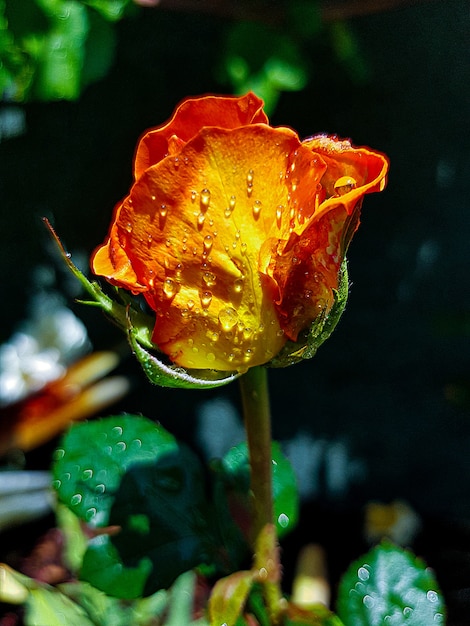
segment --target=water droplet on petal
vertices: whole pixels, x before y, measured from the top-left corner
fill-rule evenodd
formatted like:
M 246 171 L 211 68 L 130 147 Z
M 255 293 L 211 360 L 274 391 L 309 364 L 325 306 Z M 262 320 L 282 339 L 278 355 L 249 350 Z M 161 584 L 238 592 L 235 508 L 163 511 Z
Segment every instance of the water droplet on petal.
M 203 225 L 205 220 L 205 216 L 202 212 L 198 214 L 197 219 L 197 225 L 199 230 L 201 229 Z
M 284 209 L 284 206 L 282 205 L 278 205 L 276 208 L 276 222 L 279 229 L 281 227 L 282 219 L 282 213 Z
M 216 281 L 216 275 L 213 273 L 209 271 L 204 271 L 202 277 L 203 282 L 204 282 L 207 287 L 212 287 L 215 285 Z
M 252 208 L 254 219 L 255 217 L 255 220 L 259 218 L 260 213 L 262 204 L 260 200 L 255 200 Z
M 233 286 L 234 291 L 238 294 L 242 291 L 244 283 L 244 278 L 242 277 L 235 279 Z
M 207 254 L 211 251 L 213 243 L 213 240 L 211 235 L 206 235 L 203 242 L 204 248 L 204 252 Z
M 206 354 L 206 358 L 208 362 L 214 362 L 215 360 L 215 354 L 211 352 L 210 352 Z
M 170 278 L 166 278 L 164 282 L 163 283 L 163 291 L 166 297 L 169 298 L 173 298 L 176 294 L 178 290 L 178 285 L 174 280 Z
M 336 194 L 340 196 L 344 195 L 350 191 L 355 188 L 357 183 L 355 179 L 349 176 L 344 176 L 335 181 L 334 187 Z
M 205 211 L 208 209 L 210 202 L 210 198 L 211 194 L 209 189 L 205 188 L 201 190 L 200 195 L 200 203 L 201 211 Z
M 220 325 L 223 330 L 227 332 L 234 328 L 238 322 L 238 315 L 235 309 L 231 307 L 226 308 L 221 310 L 218 317 Z
M 197 192 L 194 190 L 192 190 L 191 193 L 191 202 L 194 203 L 196 199 L 197 196 Z
M 209 307 L 212 300 L 212 292 L 210 291 L 202 291 L 200 294 L 200 298 L 201 304 L 204 309 L 206 309 Z
M 250 197 L 252 193 L 253 189 L 253 185 L 254 173 L 253 169 L 249 169 L 246 180 L 247 184 L 247 195 Z

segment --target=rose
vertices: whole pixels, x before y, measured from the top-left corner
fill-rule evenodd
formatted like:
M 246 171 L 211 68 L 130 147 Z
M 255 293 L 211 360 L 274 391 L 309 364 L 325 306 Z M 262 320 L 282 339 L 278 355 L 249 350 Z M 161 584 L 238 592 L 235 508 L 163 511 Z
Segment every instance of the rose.
M 215 369 L 223 371 L 240 371 L 272 360 L 289 340 L 294 342 L 321 315 L 326 317 L 334 304 L 342 262 L 352 236 L 357 227 L 363 195 L 384 189 L 388 163 L 385 156 L 366 148 L 353 148 L 349 142 L 321 135 L 301 141 L 291 128 L 269 126 L 261 100 L 251 93 L 241 97 L 207 96 L 183 101 L 167 124 L 148 131 L 138 144 L 134 165 L 134 183 L 128 196 L 117 205 L 107 241 L 93 253 L 92 270 L 117 286 L 143 296 L 156 315 L 152 341 L 177 365 L 191 369 Z

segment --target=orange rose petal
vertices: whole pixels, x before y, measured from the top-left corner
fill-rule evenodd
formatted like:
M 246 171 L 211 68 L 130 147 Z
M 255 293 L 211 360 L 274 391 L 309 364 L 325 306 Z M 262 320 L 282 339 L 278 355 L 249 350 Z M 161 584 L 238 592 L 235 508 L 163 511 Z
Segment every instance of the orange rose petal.
M 278 204 L 288 206 L 291 186 L 287 175 L 298 151 L 311 163 L 311 151 L 303 149 L 296 134 L 289 129 L 273 129 L 263 124 L 231 130 L 205 129 L 185 146 L 179 155 L 180 161 L 176 169 L 172 157 L 148 169 L 133 187 L 130 198 L 123 203 L 118 219 L 118 238 L 133 266 L 139 282 L 149 287 L 143 294 L 157 315 L 153 341 L 178 364 L 190 368 L 212 368 L 224 370 L 237 370 L 268 361 L 286 343 L 275 310 L 274 299 L 278 297 L 276 284 L 270 277 L 259 272 L 259 253 L 266 239 L 279 240 L 281 229 L 288 230 L 287 221 L 277 223 L 275 217 Z M 127 232 L 125 225 L 132 221 L 132 232 Z
M 185 142 L 191 139 L 204 127 L 217 127 L 229 129 L 257 123 L 268 123 L 268 119 L 263 110 L 263 101 L 251 92 L 239 98 L 235 97 L 208 96 L 201 98 L 189 98 L 183 101 L 177 108 L 172 118 L 166 124 L 146 132 L 139 143 L 135 157 L 134 168 L 135 179 L 139 178 L 145 170 L 168 155 L 168 141 L 173 135 Z
M 136 182 L 129 195 L 116 209 L 108 241 L 96 251 L 92 264 L 94 271 L 115 284 L 144 295 L 157 317 L 152 340 L 178 365 L 192 369 L 242 370 L 271 360 L 289 339 L 296 341 L 300 331 L 307 329 L 320 314 L 328 313 L 334 302 L 340 268 L 348 245 L 358 225 L 363 195 L 384 189 L 388 165 L 387 158 L 366 148 L 353 148 L 349 142 L 326 136 L 313 137 L 301 143 L 295 132 L 286 128 L 270 128 L 258 97 L 250 94 L 241 98 L 212 96 L 184 101 L 168 123 L 145 134 L 139 145 L 135 161 Z

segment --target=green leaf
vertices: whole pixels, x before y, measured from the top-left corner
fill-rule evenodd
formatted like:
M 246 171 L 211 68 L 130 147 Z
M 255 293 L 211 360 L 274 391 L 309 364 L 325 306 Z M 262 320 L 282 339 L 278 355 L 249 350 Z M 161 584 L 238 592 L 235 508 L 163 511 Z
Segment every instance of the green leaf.
M 131 0 L 81 0 L 86 4 L 92 7 L 106 19 L 110 21 L 116 21 L 120 19 L 124 16 L 126 8 L 130 3 Z
M 83 64 L 85 43 L 88 35 L 88 17 L 86 7 L 72 0 L 37 0 L 50 22 L 50 28 L 37 49 L 37 59 L 38 65 L 33 88 L 35 96 L 43 100 L 60 99 L 73 99 L 79 97 L 81 86 L 81 72 Z
M 247 599 L 253 584 L 254 574 L 250 571 L 239 571 L 217 581 L 212 591 L 209 603 L 210 626 L 219 626 L 223 624 L 227 626 L 234 626 L 243 610 Z
M 53 475 L 53 486 L 57 490 L 59 499 L 81 519 L 93 526 L 106 526 L 109 522 L 109 514 L 117 489 L 127 468 L 151 461 L 155 462 L 162 456 L 177 451 L 178 447 L 175 438 L 161 426 L 143 417 L 131 415 L 122 415 L 74 425 L 61 442 L 60 447 L 54 452 Z
M 91 540 L 85 553 L 80 574 L 81 580 L 87 581 L 93 586 L 111 596 L 129 600 L 142 597 L 147 580 L 152 570 L 152 564 L 149 558 L 143 558 L 134 566 L 124 566 L 119 554 L 108 535 L 102 535 Z
M 89 30 L 86 42 L 81 79 L 82 87 L 103 78 L 108 72 L 113 62 L 117 43 L 117 35 L 116 30 L 113 25 L 108 22 L 95 12 L 90 11 L 88 16 L 89 20 Z
M 272 476 L 274 507 L 274 520 L 278 536 L 282 537 L 294 528 L 298 519 L 299 499 L 295 474 L 289 460 L 285 456 L 277 442 L 272 442 Z M 244 495 L 245 508 L 249 508 L 250 471 L 247 446 L 244 442 L 229 450 L 222 460 L 222 468 L 227 486 L 236 493 Z
M 201 564 L 213 562 L 213 555 L 217 550 L 217 541 L 213 530 L 211 513 L 204 488 L 204 478 L 201 464 L 193 453 L 181 445 L 178 450 L 160 457 L 157 461 L 133 466 L 124 475 L 110 514 L 110 523 L 121 527 L 122 531 L 110 538 L 125 567 L 134 567 L 148 558 L 153 566 L 148 575 L 143 594 L 148 595 L 161 588 L 168 588 L 180 574 Z
M 225 52 L 222 59 L 221 76 L 222 80 L 227 79 L 232 85 L 235 92 L 240 94 L 252 90 L 265 100 L 265 110 L 269 113 L 273 111 L 281 91 L 297 91 L 303 89 L 307 83 L 308 77 L 302 54 L 294 38 L 279 31 L 259 23 L 251 22 L 239 22 L 233 26 L 227 36 Z
M 410 552 L 395 546 L 388 542 L 384 542 L 351 565 L 340 583 L 338 601 L 338 613 L 346 626 L 422 626 L 430 624 L 444 624 L 445 609 L 443 600 L 433 574 L 424 563 Z

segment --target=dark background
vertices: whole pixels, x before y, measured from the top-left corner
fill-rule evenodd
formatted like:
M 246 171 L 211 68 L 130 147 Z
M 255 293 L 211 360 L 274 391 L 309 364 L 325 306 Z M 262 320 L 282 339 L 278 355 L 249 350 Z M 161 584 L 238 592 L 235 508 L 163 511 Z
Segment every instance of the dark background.
M 387 153 L 392 163 L 387 191 L 365 199 L 362 224 L 349 251 L 351 291 L 348 307 L 334 335 L 310 362 L 270 373 L 274 437 L 286 441 L 304 432 L 327 446 L 340 442 L 351 460 L 359 460 L 362 470 L 350 478 L 340 494 L 331 492 L 321 470 L 316 477 L 315 498 L 306 502 L 302 532 L 315 534 L 316 511 L 336 512 L 340 521 L 372 499 L 388 501 L 398 498 L 408 501 L 423 519 L 439 524 L 450 537 L 457 527 L 467 569 L 470 547 L 465 530 L 470 520 L 470 294 L 468 282 L 470 147 L 470 4 L 465 0 L 424 2 L 347 18 L 367 68 L 360 80 L 333 55 L 326 35 L 303 47 L 312 69 L 307 87 L 301 92 L 282 94 L 270 122 L 293 126 L 302 137 L 319 132 L 335 133 Z M 226 91 L 215 70 L 230 16 L 149 9 L 117 25 L 119 36 L 116 60 L 108 77 L 86 89 L 78 101 L 22 104 L 26 114 L 26 133 L 0 143 L 1 228 L 0 232 L 1 302 L 0 340 L 7 340 L 17 322 L 26 316 L 38 264 L 53 264 L 48 237 L 39 217 L 50 216 L 68 250 L 85 257 L 104 239 L 114 204 L 126 193 L 131 181 L 131 162 L 137 137 L 147 128 L 167 120 L 178 101 L 188 95 Z M 205 400 L 225 395 L 238 407 L 238 386 L 207 392 L 163 390 L 149 386 L 130 357 L 122 366 L 133 378 L 133 392 L 116 408 L 158 419 L 170 430 L 187 441 L 196 440 L 198 406 Z M 70 304 L 86 323 L 95 348 L 111 348 L 123 339 L 96 311 Z M 48 466 L 48 455 L 42 450 L 28 458 L 30 467 Z M 459 588 L 470 588 L 469 577 L 456 583 Z M 346 529 L 336 527 L 338 546 Z M 58 270 L 59 285 L 65 280 Z

